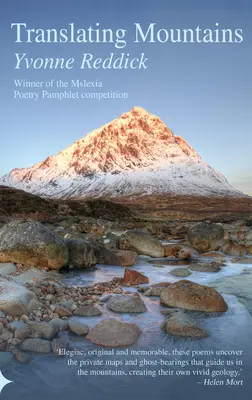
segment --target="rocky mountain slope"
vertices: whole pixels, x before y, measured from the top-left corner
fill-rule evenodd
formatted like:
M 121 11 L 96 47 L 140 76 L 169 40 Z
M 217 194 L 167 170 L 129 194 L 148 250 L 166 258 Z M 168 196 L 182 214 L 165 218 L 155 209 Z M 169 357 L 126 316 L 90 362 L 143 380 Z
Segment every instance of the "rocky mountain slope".
M 234 189 L 227 181 L 224 176 L 205 163 L 193 148 L 182 138 L 176 135 L 156 116 L 139 107 L 135 107 L 129 112 L 125 113 L 118 118 L 87 135 L 56 155 L 36 164 L 30 168 L 15 169 L 1 179 L 0 183 L 46 197 L 59 198 L 88 197 L 97 197 L 118 198 L 125 196 L 136 199 L 142 196 L 157 195 L 178 195 L 217 196 L 246 197 L 242 193 Z

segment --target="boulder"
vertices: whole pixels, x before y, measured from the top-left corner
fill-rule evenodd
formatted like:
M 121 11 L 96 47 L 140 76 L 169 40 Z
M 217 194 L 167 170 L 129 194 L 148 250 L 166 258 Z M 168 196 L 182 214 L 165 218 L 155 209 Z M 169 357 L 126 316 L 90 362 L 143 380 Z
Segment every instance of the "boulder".
M 0 263 L 0 275 L 7 275 L 13 273 L 17 272 L 16 271 L 16 265 L 12 263 Z
M 51 349 L 51 344 L 48 340 L 33 338 L 28 338 L 23 341 L 19 348 L 22 350 L 27 351 L 35 352 L 40 353 L 47 353 L 51 352 L 52 348 Z
M 49 323 L 49 324 L 54 326 L 54 327 L 57 332 L 62 331 L 64 331 L 68 329 L 68 321 L 67 321 L 59 318 L 56 318 L 52 319 Z
M 99 299 L 101 303 L 106 303 L 110 298 L 111 296 L 112 298 L 112 294 L 108 293 L 104 293 Z
M 242 256 L 246 254 L 246 247 L 243 245 L 241 245 L 232 241 L 233 240 L 229 240 L 224 244 L 223 244 L 220 250 L 224 253 L 229 255 L 236 256 Z
M 232 263 L 245 264 L 252 264 L 252 258 L 246 257 L 234 257 L 236 258 L 232 258 L 231 261 Z
M 53 282 L 57 282 L 58 285 L 62 285 L 61 281 L 64 277 L 64 275 L 58 272 L 54 271 L 47 271 L 32 267 L 27 270 L 19 275 L 13 276 L 13 279 L 17 282 L 21 284 L 30 283 L 38 283 L 45 280 L 48 282 L 51 280 L 55 285 L 57 284 Z
M 2 332 L 0 335 L 0 342 L 5 341 L 9 341 L 9 339 L 12 339 L 14 335 L 13 334 L 12 332 L 4 328 L 3 327 Z
M 187 314 L 181 311 L 171 313 L 163 325 L 165 331 L 169 334 L 177 336 L 188 337 L 200 338 L 208 336 L 207 332 L 200 328 L 195 320 L 187 315 Z
M 186 277 L 192 274 L 191 273 L 187 268 L 176 268 L 170 271 L 171 276 L 172 275 L 180 277 Z
M 99 251 L 98 262 L 101 264 L 113 265 L 117 265 L 125 267 L 129 267 L 133 265 L 138 263 L 138 255 L 136 252 L 129 250 L 113 250 L 104 248 L 100 248 Z
M 53 230 L 38 222 L 34 221 L 14 221 L 3 226 L 0 230 L 0 262 L 4 262 L 19 263 L 28 266 L 45 267 L 51 269 L 60 269 L 68 262 L 68 250 L 61 237 L 56 234 Z
M 201 253 L 200 256 L 202 257 L 217 259 L 218 261 L 225 262 L 226 258 L 225 254 L 223 252 L 217 251 L 208 251 L 210 252 Z
M 22 342 L 22 340 L 17 338 L 13 338 L 15 337 L 8 339 L 8 345 L 12 347 L 13 346 L 15 347 L 20 345 Z
M 180 249 L 179 253 L 178 254 L 178 258 L 183 259 L 188 259 L 192 257 L 192 253 L 189 251 L 184 249 Z
M 62 307 L 71 311 L 74 304 L 75 303 L 71 300 L 62 300 L 55 305 L 58 306 Z
M 128 346 L 136 342 L 141 334 L 141 330 L 137 325 L 133 323 L 129 323 L 121 322 L 117 320 L 113 319 L 107 319 L 102 321 L 93 328 L 91 330 L 86 338 L 96 345 L 100 345 L 106 347 L 117 347 Z
M 187 238 L 191 245 L 195 248 L 201 252 L 205 252 L 219 249 L 223 243 L 224 237 L 224 231 L 223 227 L 219 224 L 212 223 L 206 222 L 200 222 L 189 228 L 187 234 Z
M 128 295 L 120 294 L 122 295 L 115 295 L 110 298 L 107 303 L 107 308 L 115 312 L 122 313 L 142 313 L 147 311 L 147 309 L 143 301 L 140 296 Z
M 246 250 L 249 255 L 252 255 L 252 245 L 250 245 L 246 247 Z
M 68 317 L 72 315 L 72 312 L 68 309 L 64 307 L 57 305 L 55 310 L 54 312 L 60 317 Z
M 244 240 L 246 248 L 247 247 L 248 247 L 252 246 L 252 230 L 250 230 L 246 232 L 245 235 Z
M 164 288 L 168 287 L 173 283 L 165 281 L 162 281 L 155 284 L 153 284 L 152 283 L 151 288 L 161 287 Z
M 22 316 L 23 314 L 27 314 L 31 312 L 31 304 L 33 301 L 37 301 L 37 297 L 34 293 L 23 286 L 15 282 L 12 278 L 5 276 L 0 276 L 0 310 L 4 311 L 7 314 L 13 316 Z
M 185 280 L 181 280 L 177 282 L 172 284 L 168 287 L 163 289 L 160 294 L 160 301 L 161 303 L 170 307 L 176 307 L 188 310 L 202 311 L 207 312 L 225 312 L 228 307 L 224 299 L 215 289 L 192 282 Z
M 84 323 L 83 322 L 76 319 L 71 319 L 69 322 L 69 329 L 74 333 L 78 335 L 87 335 L 89 331 L 89 327 Z
M 118 235 L 112 232 L 107 232 L 100 240 L 101 244 L 105 247 L 109 249 L 118 249 L 119 245 L 119 241 L 120 235 Z
M 177 257 L 179 250 L 180 252 L 181 246 L 177 244 L 165 244 L 164 246 L 163 244 L 164 252 L 164 257 L 168 257 L 173 256 Z
M 89 317 L 94 316 L 98 316 L 102 314 L 102 312 L 97 306 L 93 305 L 84 305 L 79 307 L 74 311 L 74 315 L 79 316 L 84 316 Z
M 130 250 L 134 251 L 139 254 L 146 255 L 155 258 L 164 257 L 164 249 L 162 245 L 158 240 L 147 233 L 135 230 L 127 230 L 120 238 L 119 245 L 120 249 L 125 250 Z
M 99 299 L 100 302 L 103 303 L 107 302 L 109 299 L 110 298 L 112 297 L 112 294 L 103 294 Z
M 243 303 L 252 316 L 252 293 L 251 289 L 252 285 L 252 273 L 250 269 L 250 273 L 242 274 L 238 276 L 233 276 L 223 277 L 215 281 L 210 284 L 212 286 L 217 290 L 223 292 L 221 293 L 230 294 L 236 296 L 241 303 Z
M 33 334 L 41 334 L 41 337 L 45 339 L 51 339 L 57 333 L 57 329 L 56 326 L 50 323 L 44 322 L 29 321 L 28 324 L 28 325 L 30 329 L 31 335 L 33 338 Z
M 69 257 L 68 264 L 72 266 L 72 267 L 86 269 L 84 268 L 89 268 L 96 265 L 97 261 L 97 248 L 94 244 L 87 242 L 89 241 L 78 239 L 65 239 L 65 243 L 68 249 L 69 255 Z
M 14 321 L 8 324 L 9 328 L 14 334 L 14 338 L 17 338 L 23 340 L 27 338 L 29 336 L 30 330 L 28 326 L 28 325 L 23 322 L 19 321 Z
M 127 268 L 125 268 L 123 280 L 124 285 L 125 284 L 136 285 L 145 284 L 149 283 L 149 278 L 139 272 L 134 270 L 130 270 Z
M 216 273 L 220 271 L 221 269 L 221 267 L 215 263 L 199 263 L 190 265 L 189 266 L 188 268 L 193 271 L 203 272 L 210 273 Z
M 154 296 L 159 297 L 161 292 L 163 289 L 163 287 L 152 287 L 148 288 L 146 291 L 145 290 L 143 294 L 146 296 L 150 297 Z

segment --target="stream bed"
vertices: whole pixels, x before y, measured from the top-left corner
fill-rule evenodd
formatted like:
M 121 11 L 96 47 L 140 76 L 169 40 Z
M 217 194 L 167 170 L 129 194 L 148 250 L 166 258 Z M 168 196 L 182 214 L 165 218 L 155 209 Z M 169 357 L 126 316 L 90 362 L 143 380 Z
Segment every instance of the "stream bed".
M 52 355 L 35 355 L 30 363 L 26 365 L 12 361 L 3 365 L 1 369 L 6 378 L 14 382 L 4 387 L 0 396 L 0 400 L 11 399 L 53 399 L 58 398 L 62 400 L 83 398 L 90 395 L 94 399 L 129 399 L 129 395 L 133 399 L 143 397 L 147 399 L 168 399 L 181 400 L 188 392 L 196 400 L 204 398 L 204 400 L 215 398 L 217 400 L 224 398 L 246 400 L 250 398 L 252 393 L 252 318 L 246 307 L 239 300 L 236 296 L 229 294 L 222 294 L 228 305 L 228 312 L 221 314 L 192 313 L 201 326 L 209 332 L 209 337 L 200 340 L 194 339 L 175 338 L 166 334 L 160 327 L 166 317 L 159 312 L 164 307 L 160 305 L 158 298 L 142 296 L 148 311 L 142 314 L 120 314 L 111 312 L 103 305 L 104 313 L 97 317 L 80 317 L 90 328 L 105 318 L 112 317 L 123 321 L 136 323 L 141 329 L 142 333 L 137 343 L 128 349 L 148 351 L 150 350 L 165 349 L 171 356 L 174 349 L 181 351 L 193 350 L 198 352 L 223 350 L 242 351 L 242 364 L 239 368 L 239 380 L 243 380 L 243 386 L 230 385 L 226 386 L 204 385 L 204 377 L 176 375 L 168 376 L 159 376 L 155 373 L 138 376 L 77 376 L 78 367 L 67 365 L 68 357 L 56 357 Z M 69 285 L 80 285 L 89 286 L 96 282 L 110 280 L 115 276 L 123 277 L 124 267 L 99 265 L 94 271 L 70 271 L 65 273 L 63 282 Z M 147 275 L 151 284 L 166 281 L 174 282 L 183 278 L 168 274 L 174 267 L 179 267 L 178 263 L 172 262 L 167 265 L 163 265 L 161 260 L 155 260 L 158 266 L 146 260 L 140 260 L 139 264 L 134 266 L 134 269 Z M 201 284 L 212 285 L 216 279 L 231 276 L 240 275 L 245 270 L 252 271 L 252 264 L 243 265 L 229 262 L 218 273 L 206 273 L 193 271 L 187 279 Z M 84 338 L 70 335 L 70 348 L 84 350 L 86 353 L 99 348 Z M 150 355 L 138 357 L 142 362 L 154 360 L 158 357 Z M 177 354 L 171 358 L 181 362 L 186 358 L 181 355 Z M 188 260 L 180 263 L 182 267 L 188 266 Z M 161 365 L 151 368 L 157 372 Z M 127 287 L 126 290 L 136 291 L 136 289 Z M 120 355 L 112 358 L 120 360 Z M 141 371 L 149 369 L 142 366 Z M 97 359 L 95 353 L 92 360 Z M 172 369 L 176 371 L 176 364 Z M 235 361 L 234 357 L 229 358 Z

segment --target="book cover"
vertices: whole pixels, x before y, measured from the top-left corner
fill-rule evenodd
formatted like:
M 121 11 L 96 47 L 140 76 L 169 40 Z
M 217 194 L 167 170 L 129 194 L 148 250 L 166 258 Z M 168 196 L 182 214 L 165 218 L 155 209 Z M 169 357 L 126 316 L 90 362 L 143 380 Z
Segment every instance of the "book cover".
M 251 375 L 252 345 L 252 243 L 251 32 L 252 3 L 248 0 L 156 0 L 92 0 L 1 0 L 1 111 L 0 218 L 0 400 L 91 399 L 183 399 L 189 395 L 196 400 L 249 399 L 252 393 Z

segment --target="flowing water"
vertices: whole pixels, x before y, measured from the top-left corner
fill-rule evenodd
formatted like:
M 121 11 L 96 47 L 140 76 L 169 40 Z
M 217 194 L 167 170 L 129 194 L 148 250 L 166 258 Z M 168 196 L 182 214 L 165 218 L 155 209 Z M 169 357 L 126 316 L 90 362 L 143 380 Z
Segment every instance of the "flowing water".
M 111 317 L 130 322 L 136 322 L 143 332 L 137 343 L 128 349 L 133 350 L 150 350 L 165 349 L 171 355 L 163 358 L 184 361 L 185 357 L 181 355 L 171 356 L 173 349 L 186 351 L 223 350 L 242 350 L 243 354 L 241 358 L 243 365 L 235 368 L 241 372 L 238 378 L 244 381 L 243 386 L 204 386 L 202 376 L 187 376 L 179 375 L 167 376 L 156 376 L 158 367 L 145 367 L 145 363 L 158 358 L 152 355 L 138 357 L 142 362 L 141 371 L 153 370 L 152 374 L 140 376 L 77 376 L 77 367 L 67 365 L 67 357 L 58 358 L 52 355 L 35 355 L 30 364 L 22 365 L 13 361 L 2 366 L 2 371 L 7 379 L 16 382 L 5 386 L 0 396 L 0 400 L 13 399 L 77 399 L 89 396 L 96 399 L 138 398 L 142 396 L 148 399 L 180 399 L 190 395 L 196 400 L 204 398 L 204 400 L 215 398 L 217 400 L 225 398 L 233 400 L 239 396 L 241 400 L 246 400 L 250 398 L 252 393 L 252 317 L 242 303 L 233 295 L 223 295 L 229 307 L 227 312 L 223 314 L 216 314 L 192 313 L 202 327 L 209 332 L 209 337 L 200 340 L 176 338 L 165 334 L 160 326 L 165 317 L 159 311 L 165 307 L 160 306 L 158 298 L 142 296 L 149 311 L 142 314 L 116 314 L 108 310 L 105 303 L 103 316 L 95 317 L 81 317 L 89 326 L 93 326 L 104 318 Z M 115 276 L 123 276 L 124 268 L 100 265 L 93 271 L 70 271 L 65 274 L 64 282 L 70 285 L 81 285 L 88 286 L 95 282 L 110 280 Z M 156 264 L 142 260 L 133 268 L 148 276 L 151 283 L 166 281 L 174 282 L 183 278 L 173 276 L 168 273 L 179 264 L 171 262 L 167 266 L 164 260 L 155 260 Z M 193 271 L 187 279 L 202 284 L 208 284 L 221 277 L 241 274 L 244 269 L 252 269 L 252 264 L 247 265 L 235 264 L 229 262 L 217 273 L 206 273 Z M 71 335 L 71 349 L 83 349 L 87 352 L 99 348 L 87 340 Z M 175 371 L 182 368 L 174 365 L 171 369 Z M 113 360 L 121 360 L 120 356 L 114 356 Z M 188 262 L 182 261 L 182 267 L 187 266 Z M 227 355 L 226 359 L 235 359 Z M 92 359 L 98 359 L 95 354 Z M 136 290 L 128 287 L 127 290 Z M 128 367 L 129 372 L 133 367 Z

